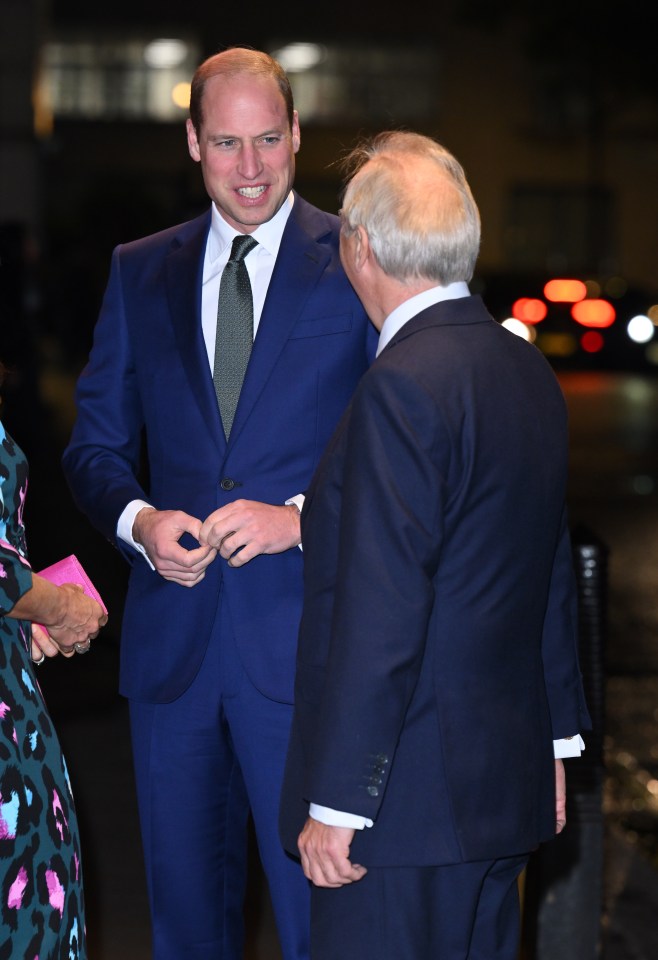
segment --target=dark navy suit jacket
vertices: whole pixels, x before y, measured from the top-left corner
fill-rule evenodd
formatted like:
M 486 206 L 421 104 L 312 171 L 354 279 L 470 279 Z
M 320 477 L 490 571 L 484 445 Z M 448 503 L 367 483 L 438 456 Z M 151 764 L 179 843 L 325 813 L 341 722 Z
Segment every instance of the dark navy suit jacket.
M 224 437 L 201 327 L 201 279 L 210 214 L 116 249 L 91 355 L 77 387 L 78 416 L 63 463 L 76 503 L 113 543 L 120 514 L 131 500 L 141 497 L 159 509 L 179 509 L 203 520 L 214 510 L 239 497 L 281 505 L 288 497 L 306 490 L 325 446 L 374 351 L 376 335 L 341 268 L 338 251 L 338 220 L 296 197 L 282 239 L 228 444 Z M 228 608 L 243 663 L 255 685 L 268 697 L 291 703 L 296 640 L 302 599 L 302 554 L 298 547 L 277 555 L 259 556 L 241 569 L 231 569 L 219 558 L 208 567 L 205 579 L 190 590 L 162 579 L 134 550 L 118 543 L 132 564 L 123 620 L 120 682 L 123 695 L 147 702 L 170 702 L 186 689 L 199 668 L 216 615 L 220 593 Z M 138 479 L 141 437 L 145 435 L 149 481 L 145 490 Z
M 294 720 L 281 807 L 281 832 L 286 847 L 293 853 L 311 802 L 372 818 L 374 826 L 355 833 L 351 859 L 366 866 L 443 864 L 503 857 L 528 851 L 555 834 L 553 740 L 590 728 L 577 656 L 577 601 L 565 506 L 567 471 L 567 414 L 557 380 L 540 352 L 493 321 L 478 296 L 431 306 L 404 325 L 365 374 L 329 446 L 307 496 L 302 516 L 305 569 L 305 600 L 298 651 Z

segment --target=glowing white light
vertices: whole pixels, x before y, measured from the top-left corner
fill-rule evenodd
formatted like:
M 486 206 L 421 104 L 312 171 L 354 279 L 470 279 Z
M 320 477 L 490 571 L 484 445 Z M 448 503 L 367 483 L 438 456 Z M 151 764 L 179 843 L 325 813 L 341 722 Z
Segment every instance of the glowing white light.
M 529 327 L 528 325 L 514 318 L 510 318 L 503 320 L 501 325 L 511 332 L 529 342 L 533 342 L 536 336 L 534 328 Z
M 317 66 L 325 57 L 325 51 L 323 47 L 312 43 L 299 42 L 289 44 L 271 54 L 281 65 L 287 73 L 301 72 Z
M 180 65 L 186 59 L 188 51 L 187 45 L 183 41 L 176 39 L 159 39 L 153 41 L 146 46 L 144 50 L 144 59 L 148 66 L 157 69 L 171 68 Z
M 627 333 L 630 339 L 637 343 L 646 343 L 651 340 L 655 332 L 655 328 L 649 317 L 645 315 L 637 315 L 628 322 L 627 329 Z

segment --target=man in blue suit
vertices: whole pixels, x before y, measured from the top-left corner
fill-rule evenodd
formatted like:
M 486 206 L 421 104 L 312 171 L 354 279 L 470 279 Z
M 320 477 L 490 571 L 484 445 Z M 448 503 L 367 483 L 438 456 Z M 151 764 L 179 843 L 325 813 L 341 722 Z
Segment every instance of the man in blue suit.
M 77 504 L 132 564 L 122 628 L 120 689 L 129 698 L 136 781 L 152 919 L 154 960 L 242 960 L 244 936 L 242 914 L 246 875 L 246 824 L 251 809 L 285 960 L 305 960 L 308 955 L 308 884 L 297 863 L 283 852 L 277 833 L 278 803 L 292 712 L 294 660 L 302 594 L 299 506 L 326 443 L 374 352 L 377 337 L 339 264 L 338 219 L 312 207 L 291 189 L 301 132 L 288 81 L 279 64 L 261 52 L 233 47 L 206 60 L 194 75 L 187 132 L 189 152 L 201 169 L 212 207 L 200 218 L 117 248 L 89 360 L 77 387 L 78 416 L 63 464 Z M 221 279 L 236 236 L 258 241 L 245 257 L 255 336 L 232 425 L 220 418 L 217 392 L 224 386 L 215 355 L 216 330 L 228 321 L 218 299 Z M 142 434 L 147 454 L 148 486 L 139 467 Z
M 294 720 L 281 805 L 281 836 L 314 885 L 311 896 L 311 960 L 515 960 L 518 949 L 518 877 L 534 847 L 561 832 L 566 818 L 563 756 L 579 754 L 589 722 L 577 656 L 576 592 L 565 509 L 567 422 L 564 400 L 552 370 L 538 350 L 498 325 L 468 288 L 479 249 L 480 217 L 460 164 L 434 140 L 411 133 L 391 133 L 358 151 L 342 209 L 341 258 L 347 274 L 380 334 L 377 358 L 362 379 L 308 490 L 302 514 L 305 596 L 298 652 Z

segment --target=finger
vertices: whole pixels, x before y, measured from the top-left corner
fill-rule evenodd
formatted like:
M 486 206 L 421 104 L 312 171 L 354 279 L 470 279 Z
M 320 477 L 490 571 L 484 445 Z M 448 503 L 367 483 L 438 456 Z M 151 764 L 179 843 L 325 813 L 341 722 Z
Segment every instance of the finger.
M 359 865 L 353 864 L 349 858 L 344 857 L 339 859 L 333 859 L 331 865 L 332 868 L 331 875 L 333 881 L 343 883 L 351 883 L 356 881 L 362 877 L 366 869 Z
M 31 648 L 31 660 L 35 665 L 39 665 L 44 662 L 45 658 L 45 654 L 40 647 L 35 641 L 32 641 Z
M 201 566 L 190 569 L 171 563 L 160 563 L 157 568 L 158 572 L 163 576 L 180 579 L 182 581 L 194 581 L 204 576 L 208 566 Z
M 182 511 L 160 511 L 149 511 L 153 516 L 144 516 L 145 524 L 153 531 L 156 531 L 156 536 L 163 535 L 169 540 L 172 536 L 176 541 L 186 533 L 190 534 L 194 539 L 199 540 L 200 529 L 202 525 L 200 520 Z
M 161 558 L 164 563 L 168 562 L 173 566 L 180 568 L 182 570 L 188 570 L 193 572 L 205 569 L 212 561 L 216 554 L 215 548 L 205 545 L 189 550 L 177 545 L 168 555 Z
M 206 569 L 214 559 L 216 552 L 213 550 L 211 555 L 205 561 L 197 563 L 190 567 L 173 562 L 170 560 L 159 560 L 155 563 L 156 569 L 159 574 L 167 579 L 173 579 L 182 582 L 188 581 L 192 583 L 196 582 L 204 577 Z
M 165 574 L 160 571 L 163 578 L 169 582 L 175 583 L 180 586 L 188 588 L 192 588 L 202 581 L 205 577 L 205 572 L 198 574 L 192 578 L 187 578 L 185 579 L 176 574 Z
M 51 658 L 59 654 L 59 648 L 55 642 L 44 628 L 37 624 L 32 624 L 32 638 L 31 657 L 34 663 L 41 663 L 45 657 Z
M 40 644 L 40 654 L 47 658 L 53 658 L 59 655 L 60 651 L 58 646 L 52 641 L 51 642 Z M 34 646 L 32 656 L 35 660 Z
M 197 541 L 200 541 L 200 533 L 202 526 L 202 521 L 189 515 L 186 515 L 186 522 L 180 525 L 184 532 L 191 534 Z
M 186 551 L 186 558 L 185 562 L 188 567 L 193 567 L 204 568 L 210 564 L 215 557 L 217 552 L 216 548 L 206 544 L 204 544 L 196 548 Z
M 224 559 L 229 560 L 246 546 L 244 534 L 234 530 L 229 532 L 224 536 L 220 540 L 217 547 L 218 552 Z
M 317 860 L 317 858 L 302 857 L 302 865 L 304 873 L 307 879 L 311 881 L 315 886 L 329 888 L 333 888 L 343 885 L 335 880 L 327 870 L 322 862 Z
M 235 535 L 236 531 L 232 530 L 223 536 L 219 542 L 218 549 L 221 554 L 223 548 L 226 541 L 231 537 Z
M 235 530 L 235 523 L 231 523 L 231 518 L 226 516 L 226 508 L 221 508 L 208 516 L 200 527 L 197 538 L 201 544 L 210 544 L 216 547 L 223 537 Z
M 233 553 L 229 556 L 227 562 L 229 566 L 237 568 L 243 566 L 251 560 L 257 553 L 247 545 L 245 545 L 240 547 Z
M 320 858 L 311 863 L 312 880 L 316 885 L 333 888 L 339 887 L 357 881 L 363 874 L 363 868 L 355 869 L 349 860 L 344 860 L 340 862 L 325 858 Z
M 57 647 L 59 654 L 68 659 L 75 655 L 75 650 L 73 645 L 67 645 L 54 641 Z
M 249 502 L 238 500 L 224 506 L 210 514 L 202 524 L 198 539 L 202 543 L 208 543 L 218 547 L 221 542 L 236 533 L 240 533 L 253 519 L 252 511 Z

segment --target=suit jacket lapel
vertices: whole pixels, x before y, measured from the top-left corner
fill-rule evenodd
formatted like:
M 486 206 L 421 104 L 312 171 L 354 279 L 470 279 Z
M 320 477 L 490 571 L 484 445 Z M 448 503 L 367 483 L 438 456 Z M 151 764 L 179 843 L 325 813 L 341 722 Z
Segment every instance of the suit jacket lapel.
M 174 328 L 180 359 L 186 371 L 190 385 L 190 392 L 198 406 L 216 444 L 222 446 L 226 443 L 220 417 L 201 324 L 201 296 L 203 265 L 206 241 L 210 223 L 210 214 L 208 213 L 184 226 L 173 242 L 171 250 L 166 260 L 167 293 L 171 320 Z
M 230 443 L 234 441 L 258 399 L 302 311 L 307 299 L 331 259 L 331 254 L 325 245 L 318 243 L 316 237 L 327 232 L 326 220 L 316 224 L 314 209 L 297 196 L 283 235 L 242 389 L 231 434 Z

